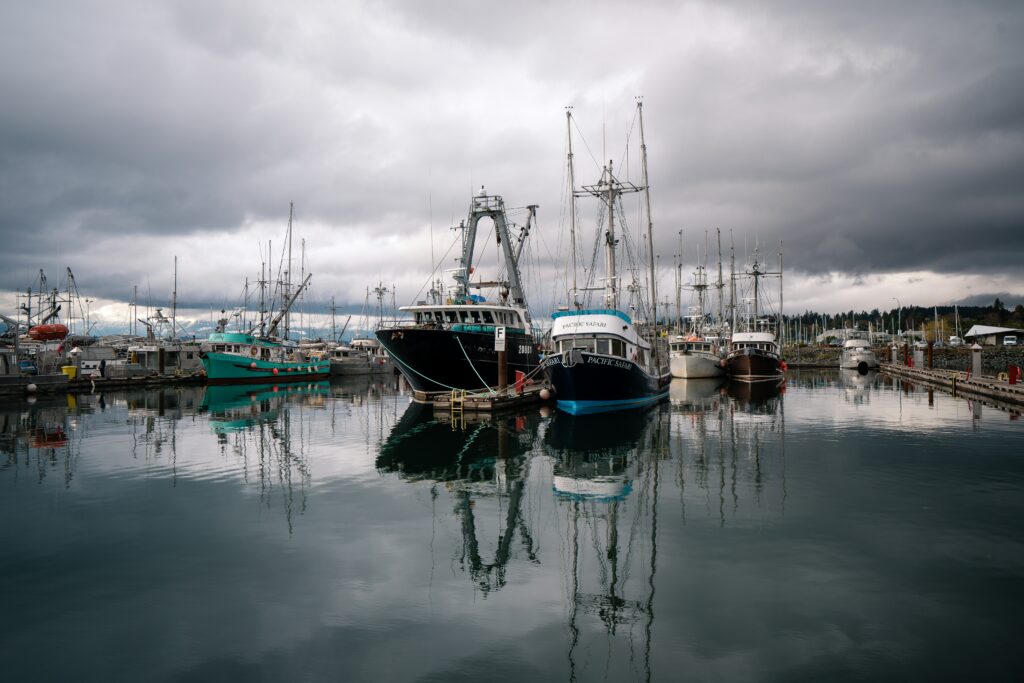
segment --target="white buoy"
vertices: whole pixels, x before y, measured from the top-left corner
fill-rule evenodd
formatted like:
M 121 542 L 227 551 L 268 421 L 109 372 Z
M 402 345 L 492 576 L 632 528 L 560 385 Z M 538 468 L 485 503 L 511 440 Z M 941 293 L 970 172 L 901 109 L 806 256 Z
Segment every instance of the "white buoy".
M 29 393 L 33 393 L 37 391 L 37 385 L 33 383 L 30 383 L 26 385 L 26 389 Z
M 551 393 L 548 388 L 543 388 L 539 393 L 540 398 L 543 400 L 549 400 L 551 397 Z

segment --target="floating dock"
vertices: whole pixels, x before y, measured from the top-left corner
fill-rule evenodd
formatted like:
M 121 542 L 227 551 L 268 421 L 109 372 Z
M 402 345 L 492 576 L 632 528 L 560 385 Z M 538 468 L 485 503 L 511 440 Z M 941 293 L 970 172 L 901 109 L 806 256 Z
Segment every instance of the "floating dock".
M 901 364 L 883 363 L 879 370 L 890 375 L 947 389 L 955 396 L 959 394 L 978 396 L 1017 406 L 1024 406 L 1024 384 L 1010 384 L 1007 380 L 1000 377 L 982 376 L 972 376 L 963 371 L 912 368 Z
M 520 392 L 516 392 L 514 385 L 510 385 L 504 390 L 471 392 L 460 390 L 455 390 L 448 392 L 414 392 L 413 400 L 420 403 L 431 404 L 436 411 L 465 412 L 495 412 L 543 402 L 554 394 L 547 383 L 525 385 Z

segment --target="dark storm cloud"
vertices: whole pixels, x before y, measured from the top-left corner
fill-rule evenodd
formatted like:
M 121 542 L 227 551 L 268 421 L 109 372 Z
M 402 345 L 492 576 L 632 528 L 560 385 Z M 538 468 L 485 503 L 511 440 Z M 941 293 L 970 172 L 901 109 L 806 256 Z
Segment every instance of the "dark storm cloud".
M 784 4 L 761 16 L 756 5 L 748 5 L 752 30 L 763 31 L 762 40 L 748 48 L 682 60 L 682 74 L 667 69 L 656 76 L 662 92 L 675 82 L 676 110 L 686 113 L 669 134 L 671 175 L 679 184 L 671 206 L 689 224 L 722 225 L 785 239 L 788 265 L 812 273 L 835 271 L 853 273 L 925 269 L 952 273 L 1023 271 L 1019 255 L 1024 249 L 1024 134 L 1024 95 L 1018 86 L 1024 73 L 1024 54 L 1017 41 L 1023 12 L 1011 5 L 911 4 L 846 7 L 812 4 Z
M 785 239 L 787 267 L 814 274 L 926 271 L 1022 273 L 1024 194 L 1024 51 L 1019 46 L 1024 14 L 1014 3 L 864 3 L 836 6 L 810 2 L 718 4 L 645 2 L 624 13 L 613 3 L 343 3 L 310 3 L 297 10 L 268 3 L 112 3 L 101 5 L 38 2 L 7 10 L 0 32 L 0 237 L 0 290 L 21 289 L 40 266 L 56 272 L 68 264 L 102 296 L 118 297 L 148 276 L 168 281 L 172 253 L 182 255 L 199 299 L 238 289 L 240 262 L 258 270 L 255 242 L 280 236 L 292 200 L 302 224 L 319 226 L 315 257 L 330 267 L 334 292 L 348 276 L 350 292 L 423 266 L 425 224 L 441 227 L 461 217 L 470 190 L 484 183 L 514 205 L 539 203 L 549 245 L 558 242 L 565 105 L 574 105 L 595 149 L 579 148 L 579 180 L 591 182 L 604 134 L 612 151 L 629 125 L 633 95 L 644 95 L 658 252 L 672 254 L 677 230 L 734 229 L 738 244 L 756 233 L 764 244 Z M 233 235 L 240 239 L 226 253 L 211 253 Z

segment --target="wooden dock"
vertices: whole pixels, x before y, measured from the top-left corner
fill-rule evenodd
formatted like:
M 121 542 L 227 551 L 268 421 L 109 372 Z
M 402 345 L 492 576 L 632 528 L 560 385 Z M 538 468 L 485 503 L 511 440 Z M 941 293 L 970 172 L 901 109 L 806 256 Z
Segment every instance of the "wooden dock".
M 1005 378 L 988 376 L 971 376 L 965 372 L 961 371 L 912 368 L 901 364 L 884 363 L 880 366 L 881 371 L 893 376 L 950 390 L 954 396 L 960 394 L 977 396 L 1016 406 L 1024 406 L 1024 384 L 1009 384 Z
M 510 385 L 503 391 L 490 392 L 486 391 L 471 392 L 456 390 L 448 392 L 414 392 L 413 400 L 420 403 L 431 404 L 436 411 L 465 412 L 495 412 L 512 409 L 545 401 L 541 394 L 546 390 L 550 396 L 551 388 L 545 383 L 528 384 L 517 394 L 514 385 Z

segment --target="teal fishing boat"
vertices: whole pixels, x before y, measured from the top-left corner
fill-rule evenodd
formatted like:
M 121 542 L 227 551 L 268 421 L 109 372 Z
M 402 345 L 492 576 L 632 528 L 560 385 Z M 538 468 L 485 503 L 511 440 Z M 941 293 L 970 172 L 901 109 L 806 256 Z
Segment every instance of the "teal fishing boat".
M 325 351 L 309 351 L 300 347 L 296 341 L 289 339 L 288 313 L 313 276 L 309 273 L 294 291 L 287 280 L 278 283 L 282 304 L 280 310 L 268 322 L 269 312 L 264 310 L 262 290 L 259 322 L 246 329 L 227 331 L 228 318 L 221 318 L 215 330 L 202 345 L 199 355 L 209 384 L 286 382 L 293 381 L 307 381 L 326 378 L 330 375 L 330 359 Z M 288 227 L 288 259 L 285 272 L 291 272 L 291 241 L 292 219 L 290 211 Z M 278 331 L 283 322 L 284 333 L 279 339 Z M 266 283 L 265 277 L 261 274 L 261 286 Z
M 331 360 L 325 356 L 303 353 L 295 342 L 265 338 L 242 332 L 213 332 L 203 347 L 201 358 L 209 383 L 246 383 L 296 381 L 305 381 L 329 377 Z

